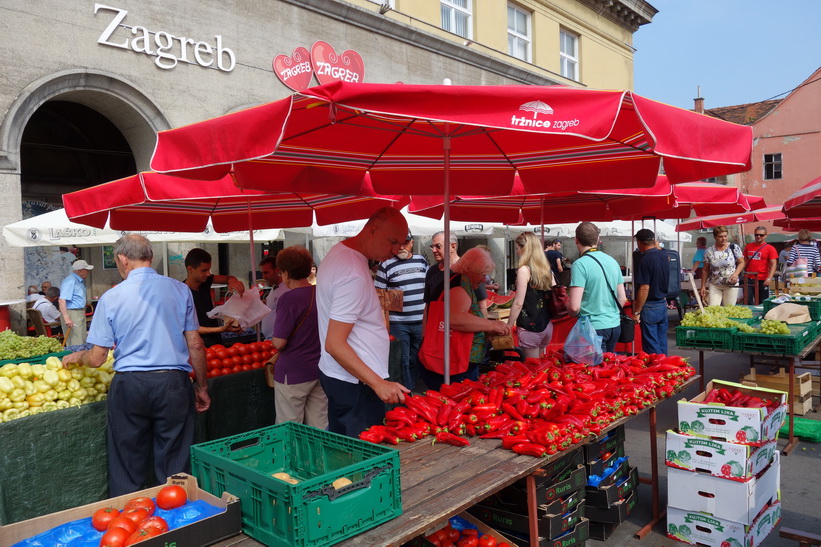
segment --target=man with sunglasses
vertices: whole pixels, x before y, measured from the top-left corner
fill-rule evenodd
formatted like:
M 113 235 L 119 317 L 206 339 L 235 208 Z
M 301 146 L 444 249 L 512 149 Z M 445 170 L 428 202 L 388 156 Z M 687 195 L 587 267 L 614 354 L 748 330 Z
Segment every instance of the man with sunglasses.
M 754 241 L 745 245 L 744 256 L 746 260 L 746 273 L 745 278 L 746 304 L 759 304 L 769 297 L 769 282 L 774 276 L 777 264 L 778 254 L 774 247 L 766 242 L 767 230 L 764 226 L 757 226 L 754 231 Z M 758 288 L 758 299 L 756 302 L 756 284 Z

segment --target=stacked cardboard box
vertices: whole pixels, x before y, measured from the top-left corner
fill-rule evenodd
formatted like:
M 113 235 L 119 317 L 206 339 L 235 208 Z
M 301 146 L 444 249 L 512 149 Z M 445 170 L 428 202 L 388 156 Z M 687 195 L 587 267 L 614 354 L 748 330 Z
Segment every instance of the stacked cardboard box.
M 584 515 L 585 484 L 587 479 L 583 450 L 579 448 L 543 468 L 536 480 L 536 491 L 539 544 L 552 545 L 557 541 L 570 545 L 583 545 L 589 536 L 589 524 Z M 522 479 L 470 508 L 469 512 L 483 522 L 498 530 L 518 545 L 530 545 L 530 523 L 528 515 L 526 480 Z
M 619 525 L 631 514 L 637 503 L 638 470 L 634 467 L 630 467 L 624 448 L 625 433 L 624 426 L 620 426 L 600 436 L 593 442 L 584 447 L 587 482 L 585 497 L 585 515 L 590 521 L 590 537 L 599 540 L 606 540 Z
M 756 547 L 780 521 L 780 455 L 776 446 L 778 430 L 784 422 L 786 414 L 786 393 L 725 382 L 713 381 L 707 385 L 706 391 L 689 401 L 683 400 L 678 403 L 679 431 L 668 430 L 665 457 L 668 468 L 668 486 L 667 535 L 682 542 L 717 547 L 727 546 Z M 708 393 L 717 388 L 736 389 L 745 394 L 776 402 L 778 406 L 773 409 L 737 407 L 705 402 Z

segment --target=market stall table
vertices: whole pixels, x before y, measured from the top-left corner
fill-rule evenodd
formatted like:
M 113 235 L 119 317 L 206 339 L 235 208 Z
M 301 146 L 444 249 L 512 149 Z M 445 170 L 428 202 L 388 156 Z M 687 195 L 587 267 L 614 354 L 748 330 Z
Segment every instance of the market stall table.
M 470 446 L 461 448 L 448 445 L 433 444 L 429 438 L 412 443 L 400 443 L 398 448 L 400 452 L 403 513 L 392 520 L 338 544 L 342 546 L 398 546 L 429 530 L 433 526 L 463 511 L 485 498 L 520 479 L 527 477 L 532 545 L 538 546 L 538 533 L 533 531 L 537 525 L 535 484 L 534 475 L 539 469 L 568 454 L 564 452 L 545 458 L 522 456 L 501 448 L 500 440 L 485 440 L 473 438 Z M 637 537 L 644 537 L 666 514 L 660 508 L 658 485 L 658 458 L 656 440 L 656 404 L 646 408 L 650 429 L 650 449 L 653 454 L 650 478 L 641 481 L 652 485 L 652 504 L 653 520 L 638 533 Z M 260 545 L 257 541 L 243 534 L 234 538 L 218 543 L 218 547 L 250 547 Z M 635 416 L 629 416 L 613 422 L 602 434 L 625 423 Z M 695 383 L 698 379 L 694 375 L 677 390 L 676 395 Z
M 794 410 L 793 406 L 794 396 L 795 368 L 821 368 L 821 361 L 817 360 L 811 361 L 805 361 L 806 357 L 818 349 L 819 343 L 821 343 L 821 333 L 794 355 L 787 355 L 782 353 L 754 352 L 749 351 L 739 352 L 733 350 L 717 349 L 708 350 L 696 348 L 699 354 L 699 365 L 698 372 L 700 379 L 699 386 L 701 391 L 705 390 L 704 371 L 704 351 L 712 351 L 718 353 L 749 353 L 751 366 L 756 365 L 755 356 L 774 358 L 777 364 L 779 359 L 786 360 L 789 374 L 788 397 L 788 415 L 789 431 L 787 443 L 781 452 L 785 455 L 789 455 L 798 443 L 798 438 L 794 436 Z M 762 364 L 773 364 L 771 363 L 758 363 Z

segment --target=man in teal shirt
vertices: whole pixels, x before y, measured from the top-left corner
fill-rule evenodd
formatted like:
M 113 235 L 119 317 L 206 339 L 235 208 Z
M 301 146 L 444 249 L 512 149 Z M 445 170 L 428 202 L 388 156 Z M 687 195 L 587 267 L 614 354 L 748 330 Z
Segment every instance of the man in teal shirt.
M 613 258 L 598 250 L 596 246 L 599 239 L 599 230 L 592 222 L 582 222 L 576 229 L 576 245 L 581 255 L 574 263 L 571 273 L 568 310 L 571 315 L 584 315 L 589 317 L 593 326 L 602 338 L 602 351 L 613 352 L 620 335 L 620 314 L 616 299 L 622 307 L 626 302 L 622 273 L 618 264 Z

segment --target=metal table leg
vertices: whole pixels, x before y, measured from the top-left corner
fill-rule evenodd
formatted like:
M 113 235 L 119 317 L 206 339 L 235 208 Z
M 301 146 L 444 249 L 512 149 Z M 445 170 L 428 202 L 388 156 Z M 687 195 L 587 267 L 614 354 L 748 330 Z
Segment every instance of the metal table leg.
M 788 365 L 789 369 L 788 402 L 788 412 L 789 428 L 788 442 L 781 453 L 788 456 L 797 445 L 799 440 L 794 435 L 794 391 L 795 369 L 797 358 L 793 357 L 789 361 Z
M 700 392 L 704 392 L 705 388 L 705 384 L 704 361 L 704 350 L 699 350 L 699 376 L 700 374 L 699 384 Z
M 660 501 L 658 463 L 657 438 L 656 427 L 656 407 L 652 406 L 649 410 L 648 415 L 650 435 L 651 467 L 651 477 L 649 481 L 652 491 L 652 509 L 653 519 L 634 535 L 637 539 L 643 539 L 645 535 L 651 531 L 654 526 L 666 516 L 666 511 L 660 510 Z
M 539 532 L 537 508 L 536 488 L 535 483 L 535 474 L 529 474 L 526 479 L 528 511 L 528 515 L 530 538 L 530 547 L 539 547 Z

